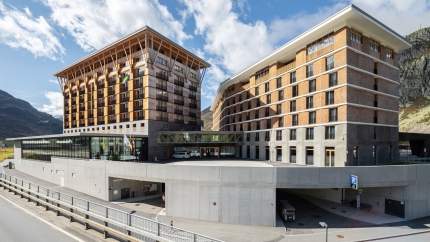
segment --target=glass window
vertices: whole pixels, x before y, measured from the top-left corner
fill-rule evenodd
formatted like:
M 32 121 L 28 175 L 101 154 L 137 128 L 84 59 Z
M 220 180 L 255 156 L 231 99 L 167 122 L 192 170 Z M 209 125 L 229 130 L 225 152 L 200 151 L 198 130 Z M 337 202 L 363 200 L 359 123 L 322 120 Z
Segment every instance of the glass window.
M 310 77 L 314 75 L 313 72 L 313 63 L 309 64 L 306 66 L 306 77 Z
M 256 132 L 255 135 L 255 141 L 259 142 L 258 141 L 260 140 L 259 136 L 259 132 Z
M 329 87 L 331 87 L 336 86 L 338 82 L 337 83 L 337 79 L 338 77 L 337 72 L 332 72 L 334 73 L 330 73 L 329 76 Z
M 308 122 L 310 124 L 315 124 L 316 122 L 316 112 L 314 111 L 310 112 L 309 111 Z
M 277 141 L 281 141 L 282 139 L 282 130 L 277 130 L 276 133 L 276 139 Z
M 284 90 L 279 90 L 278 93 L 278 101 L 280 101 L 284 99 Z
M 306 108 L 309 109 L 313 108 L 313 96 L 310 96 L 306 97 Z
M 327 57 L 326 58 L 326 71 L 330 70 L 334 68 L 334 56 L 332 55 Z
M 255 92 L 255 96 L 258 96 L 259 94 L 259 87 L 255 87 L 255 91 L 253 92 Z
M 277 104 L 276 108 L 277 106 L 276 110 L 277 114 L 281 114 L 282 112 L 282 104 Z
M 289 159 L 290 163 L 295 163 L 297 162 L 296 157 L 297 159 L 296 152 L 296 148 L 297 147 L 294 146 L 290 147 L 290 152 Z
M 326 126 L 325 129 L 325 139 L 335 139 L 335 126 Z
M 265 148 L 265 158 L 266 160 L 270 160 L 270 148 L 271 147 L 267 146 Z
M 306 165 L 313 165 L 314 163 L 314 151 L 313 147 L 306 147 Z
M 265 92 L 269 92 L 269 82 L 266 82 L 265 85 Z
M 296 72 L 294 71 L 290 73 L 290 84 L 293 83 L 297 82 L 296 81 Z
M 259 160 L 260 159 L 259 150 L 260 149 L 259 146 L 255 146 L 255 159 Z
M 326 98 L 325 96 L 326 101 L 326 105 L 330 105 L 334 104 L 334 91 L 327 91 L 326 94 Z
M 265 134 L 265 141 L 270 141 L 270 131 L 266 131 Z
M 277 146 L 276 149 L 276 161 L 282 161 L 282 148 L 281 146 Z
M 298 114 L 293 114 L 292 117 L 292 126 L 294 126 L 298 125 Z
M 296 100 L 292 100 L 291 102 L 290 100 L 290 112 L 295 112 L 296 110 Z
M 289 138 L 291 140 L 296 140 L 296 129 L 290 129 L 289 132 L 290 133 Z
M 314 128 L 306 128 L 306 140 L 313 140 L 314 138 Z
M 298 85 L 294 85 L 296 86 L 292 86 L 292 97 L 294 97 L 298 96 Z
M 271 102 L 271 94 L 267 94 L 266 97 L 266 104 L 272 103 Z
M 337 119 L 337 108 L 333 108 L 329 109 L 329 122 L 333 122 L 337 121 L 338 117 Z
M 311 92 L 315 92 L 316 90 L 316 79 L 311 79 L 313 80 L 309 80 L 308 92 L 311 93 Z
M 282 77 L 278 77 L 276 80 L 276 84 L 277 88 L 280 88 L 282 85 Z

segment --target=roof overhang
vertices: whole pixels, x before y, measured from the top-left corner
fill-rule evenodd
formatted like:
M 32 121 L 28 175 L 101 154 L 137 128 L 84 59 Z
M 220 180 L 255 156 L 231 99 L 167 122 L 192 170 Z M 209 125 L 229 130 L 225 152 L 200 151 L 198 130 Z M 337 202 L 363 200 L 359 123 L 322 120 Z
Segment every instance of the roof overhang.
M 89 133 L 75 132 L 77 133 L 63 134 L 55 134 L 49 135 L 33 136 L 23 137 L 11 138 L 7 138 L 6 141 L 17 141 L 26 140 L 43 139 L 58 138 L 79 137 L 122 137 L 125 135 L 135 137 L 146 137 L 146 135 L 134 134 L 113 133 Z
M 300 35 L 285 44 L 266 57 L 236 74 L 227 80 L 221 83 L 218 89 L 217 94 L 212 104 L 211 109 L 213 111 L 217 102 L 219 101 L 220 95 L 223 92 L 230 86 L 237 83 L 248 80 L 250 76 L 262 68 L 281 62 L 286 62 L 292 60 L 295 56 L 297 51 L 304 48 L 310 43 L 332 32 L 334 32 L 344 27 L 349 27 L 361 32 L 365 32 L 367 37 L 374 39 L 383 45 L 390 46 L 396 53 L 412 46 L 406 39 L 385 25 L 356 6 L 351 4 Z

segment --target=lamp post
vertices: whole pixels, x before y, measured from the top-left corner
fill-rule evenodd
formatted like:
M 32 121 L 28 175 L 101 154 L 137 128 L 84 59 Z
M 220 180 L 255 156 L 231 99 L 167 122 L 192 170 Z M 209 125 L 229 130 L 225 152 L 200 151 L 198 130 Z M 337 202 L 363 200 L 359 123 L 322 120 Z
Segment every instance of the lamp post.
M 326 222 L 319 222 L 319 225 L 323 228 L 325 228 L 326 233 L 326 237 L 325 235 L 326 238 L 325 241 L 328 242 L 328 226 Z

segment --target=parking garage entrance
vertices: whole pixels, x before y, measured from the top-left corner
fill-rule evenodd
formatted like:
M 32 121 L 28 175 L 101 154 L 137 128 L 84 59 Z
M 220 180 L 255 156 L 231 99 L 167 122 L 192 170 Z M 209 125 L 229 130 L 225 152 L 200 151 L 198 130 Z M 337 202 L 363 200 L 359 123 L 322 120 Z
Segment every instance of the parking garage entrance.
M 141 203 L 149 202 L 157 204 L 161 207 L 164 207 L 165 184 L 156 182 L 135 180 L 109 177 L 109 201 L 117 202 L 132 203 Z

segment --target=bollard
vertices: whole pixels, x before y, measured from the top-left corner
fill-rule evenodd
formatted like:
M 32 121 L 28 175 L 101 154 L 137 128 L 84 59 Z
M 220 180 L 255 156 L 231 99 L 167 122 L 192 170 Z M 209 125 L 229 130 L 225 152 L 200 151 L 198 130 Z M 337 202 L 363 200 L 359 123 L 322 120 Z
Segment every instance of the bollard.
M 107 230 L 104 230 L 104 238 L 107 239 L 109 237 L 108 232 Z M 109 216 L 108 212 L 108 208 L 106 206 L 105 211 L 105 218 L 108 218 Z M 106 221 L 105 220 L 104 224 L 107 228 L 108 226 L 108 222 Z

